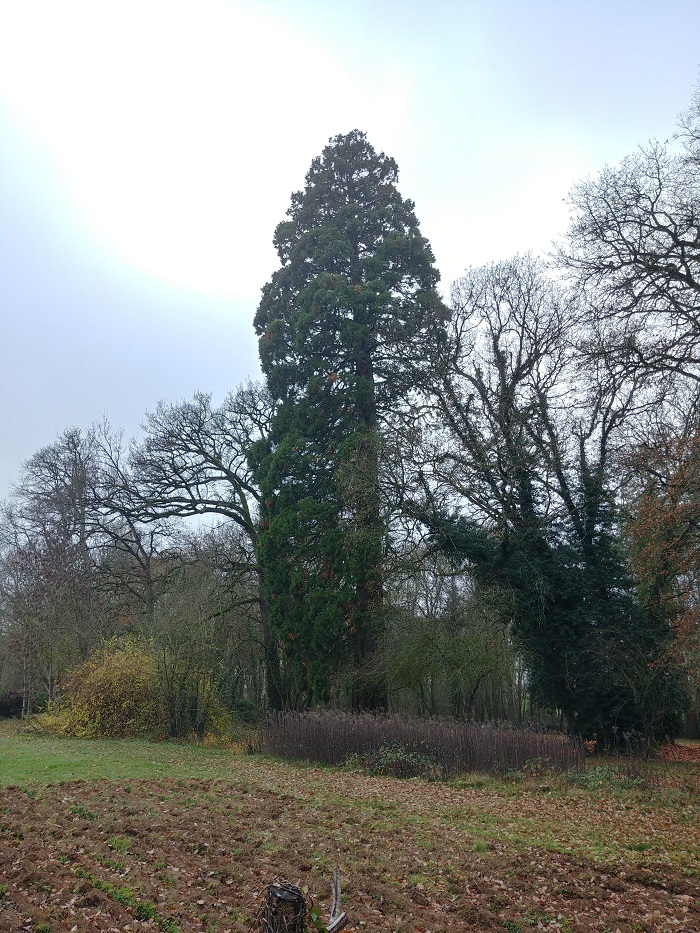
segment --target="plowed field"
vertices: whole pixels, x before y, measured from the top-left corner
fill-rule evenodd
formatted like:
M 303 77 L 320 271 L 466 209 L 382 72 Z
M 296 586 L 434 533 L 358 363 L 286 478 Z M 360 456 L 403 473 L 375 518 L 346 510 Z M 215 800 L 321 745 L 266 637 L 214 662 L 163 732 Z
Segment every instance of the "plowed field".
M 42 921 L 52 933 L 100 931 L 247 931 L 256 929 L 255 916 L 267 883 L 280 878 L 299 884 L 327 912 L 333 866 L 338 863 L 343 876 L 343 904 L 355 933 L 459 933 L 463 931 L 526 931 L 532 929 L 634 933 L 669 931 L 700 933 L 700 805 L 691 793 L 679 809 L 678 795 L 670 802 L 643 793 L 593 792 L 575 788 L 483 786 L 456 787 L 280 764 L 232 756 L 229 777 L 221 780 L 177 779 L 72 782 L 2 790 L 0 810 L 0 931 L 35 931 Z

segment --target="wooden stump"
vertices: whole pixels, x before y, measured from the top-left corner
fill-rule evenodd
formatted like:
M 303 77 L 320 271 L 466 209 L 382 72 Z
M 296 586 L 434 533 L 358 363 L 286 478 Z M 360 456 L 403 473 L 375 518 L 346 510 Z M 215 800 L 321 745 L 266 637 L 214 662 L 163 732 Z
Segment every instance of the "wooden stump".
M 268 885 L 264 902 L 258 916 L 261 933 L 308 933 L 307 916 L 309 909 L 313 927 L 319 926 L 318 912 L 297 886 L 281 881 Z M 348 923 L 348 915 L 341 910 L 341 880 L 339 870 L 335 867 L 333 877 L 331 916 L 326 927 L 327 933 L 340 933 Z
M 266 897 L 261 916 L 262 933 L 307 933 L 306 920 L 306 901 L 303 892 L 295 885 L 284 883 L 275 883 L 268 886 Z

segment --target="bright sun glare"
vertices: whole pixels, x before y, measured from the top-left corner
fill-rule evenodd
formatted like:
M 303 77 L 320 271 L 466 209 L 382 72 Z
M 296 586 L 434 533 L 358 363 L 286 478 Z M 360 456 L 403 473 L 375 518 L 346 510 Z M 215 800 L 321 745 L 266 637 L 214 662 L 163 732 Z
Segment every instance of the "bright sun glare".
M 221 295 L 234 296 L 240 287 L 235 268 L 257 275 L 258 287 L 269 272 L 270 256 L 264 252 L 291 192 L 288 178 L 278 180 L 280 162 L 294 166 L 299 187 L 310 158 L 308 138 L 318 135 L 318 112 L 334 110 L 336 126 L 362 113 L 376 113 L 397 90 L 390 82 L 383 95 L 357 85 L 321 45 L 287 24 L 226 0 L 204 0 L 196 5 L 182 0 L 141 0 L 112 4 L 83 0 L 28 2 L 16 3 L 6 16 L 5 39 L 0 39 L 0 96 L 38 143 L 52 155 L 83 223 L 119 257 L 170 282 Z M 328 139 L 320 134 L 317 149 Z
M 565 195 L 573 183 L 601 161 L 581 129 L 553 124 L 548 115 L 506 108 L 497 92 L 500 61 L 496 51 L 479 51 L 477 28 L 468 54 L 447 65 L 439 59 L 439 47 L 423 43 L 419 34 L 392 44 L 391 23 L 363 44 L 364 33 L 343 33 L 342 19 L 318 23 L 299 6 L 287 14 L 285 5 L 244 0 L 7 0 L 0 30 L 0 105 L 60 178 L 62 209 L 71 211 L 65 229 L 80 224 L 96 244 L 127 265 L 159 280 L 250 309 L 277 262 L 270 241 L 295 189 L 301 188 L 310 163 L 332 136 L 358 128 L 367 131 L 372 144 L 398 158 L 402 193 L 417 200 L 417 214 L 433 246 L 446 290 L 466 266 L 504 258 L 520 250 L 549 250 L 552 239 L 567 227 Z

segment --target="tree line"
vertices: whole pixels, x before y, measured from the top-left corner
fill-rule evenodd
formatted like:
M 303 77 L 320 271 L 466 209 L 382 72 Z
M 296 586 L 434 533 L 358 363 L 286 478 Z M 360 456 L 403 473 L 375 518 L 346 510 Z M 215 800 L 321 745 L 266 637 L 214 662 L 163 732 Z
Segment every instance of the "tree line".
M 697 712 L 700 633 L 698 602 L 700 311 L 700 96 L 695 96 L 672 141 L 651 143 L 572 190 L 570 230 L 548 262 L 525 256 L 466 270 L 444 302 L 431 248 L 420 229 L 413 203 L 398 193 L 398 166 L 357 131 L 334 138 L 315 160 L 274 237 L 280 266 L 265 286 L 254 320 L 264 381 L 236 387 L 217 408 L 205 392 L 178 403 L 162 403 L 146 417 L 141 440 L 128 444 L 106 423 L 66 431 L 26 462 L 0 523 L 0 689 L 15 690 L 25 713 L 47 700 L 58 703 L 69 676 L 111 640 L 137 636 L 147 644 L 171 699 L 173 735 L 202 728 L 214 696 L 230 709 L 328 706 L 521 721 L 545 713 L 586 737 L 638 733 L 652 741 L 680 731 L 688 708 Z

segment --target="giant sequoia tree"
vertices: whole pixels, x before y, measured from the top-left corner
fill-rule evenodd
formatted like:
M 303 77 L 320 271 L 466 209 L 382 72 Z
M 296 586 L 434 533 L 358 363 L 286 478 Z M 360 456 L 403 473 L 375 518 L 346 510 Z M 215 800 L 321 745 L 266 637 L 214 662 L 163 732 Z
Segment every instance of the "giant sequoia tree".
M 286 649 L 289 697 L 302 701 L 327 698 L 333 671 L 351 662 L 357 672 L 373 649 L 381 630 L 383 592 L 382 563 L 387 514 L 381 491 L 381 429 L 385 418 L 413 392 L 437 343 L 442 339 L 445 310 L 436 289 L 439 275 L 427 240 L 421 235 L 411 202 L 402 198 L 396 187 L 398 171 L 394 160 L 374 150 L 362 132 L 335 137 L 310 167 L 304 190 L 293 194 L 287 220 L 278 226 L 273 239 L 282 265 L 264 288 L 255 320 L 262 368 L 276 405 L 271 434 L 254 455 L 263 496 L 259 557 L 265 569 L 272 620 Z M 381 704 L 381 694 L 354 679 L 353 702 L 357 707 Z

